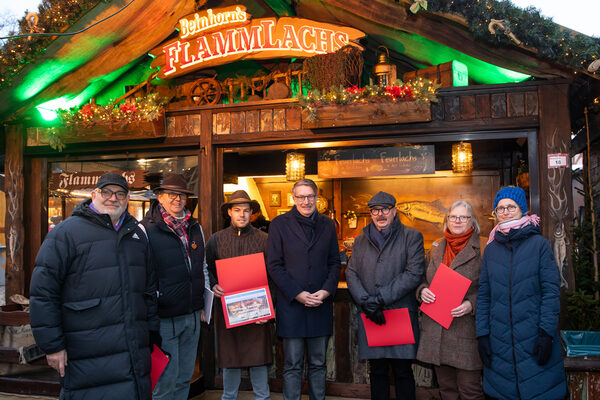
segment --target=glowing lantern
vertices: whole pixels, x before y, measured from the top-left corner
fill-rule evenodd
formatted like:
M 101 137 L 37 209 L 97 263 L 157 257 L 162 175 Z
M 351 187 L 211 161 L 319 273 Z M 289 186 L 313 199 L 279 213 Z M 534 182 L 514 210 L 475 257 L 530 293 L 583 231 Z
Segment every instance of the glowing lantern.
M 381 86 L 385 86 L 393 84 L 397 79 L 396 65 L 391 64 L 389 60 L 389 53 L 388 49 L 384 46 L 379 46 L 378 49 L 383 48 L 385 51 L 385 55 L 382 51 L 379 55 L 379 62 L 375 66 L 373 71 L 375 75 L 377 80 L 377 84 Z
M 305 158 L 304 154 L 292 152 L 286 154 L 286 180 L 291 181 L 295 181 L 299 180 L 304 179 L 305 175 Z
M 452 144 L 452 166 L 453 172 L 461 173 L 462 172 L 471 172 L 473 168 L 473 156 L 471 144 L 469 143 L 460 142 L 459 144 Z

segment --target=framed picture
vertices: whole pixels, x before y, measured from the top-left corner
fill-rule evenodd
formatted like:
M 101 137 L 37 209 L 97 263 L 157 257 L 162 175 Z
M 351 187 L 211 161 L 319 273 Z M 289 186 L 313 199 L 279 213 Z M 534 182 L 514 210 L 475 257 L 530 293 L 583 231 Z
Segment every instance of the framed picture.
M 291 209 L 287 208 L 285 209 L 278 209 L 277 211 L 277 215 L 280 215 L 285 213 L 289 211 Z
M 270 206 L 277 207 L 281 206 L 281 191 L 271 191 L 270 194 Z
M 287 206 L 291 207 L 295 205 L 294 198 L 292 193 L 288 193 L 287 196 Z

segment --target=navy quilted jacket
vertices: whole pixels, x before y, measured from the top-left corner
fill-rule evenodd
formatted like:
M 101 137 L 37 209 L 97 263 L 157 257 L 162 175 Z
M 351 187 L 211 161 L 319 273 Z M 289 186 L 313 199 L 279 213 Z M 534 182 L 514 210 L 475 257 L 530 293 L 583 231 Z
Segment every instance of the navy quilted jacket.
M 485 248 L 479 285 L 476 318 L 476 333 L 478 337 L 489 334 L 492 354 L 490 368 L 484 367 L 483 387 L 486 394 L 499 399 L 551 400 L 564 398 L 567 391 L 562 352 L 558 335 L 559 299 L 559 273 L 550 247 L 537 226 L 528 225 L 520 229 L 512 229 L 507 235 L 497 231 L 494 241 Z M 533 352 L 540 327 L 554 338 L 551 358 L 546 365 L 539 366 Z

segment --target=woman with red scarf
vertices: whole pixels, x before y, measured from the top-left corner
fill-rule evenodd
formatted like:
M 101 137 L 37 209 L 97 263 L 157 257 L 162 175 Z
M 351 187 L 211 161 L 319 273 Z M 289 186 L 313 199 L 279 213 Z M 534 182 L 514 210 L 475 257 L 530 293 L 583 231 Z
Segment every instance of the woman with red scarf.
M 442 400 L 481 400 L 485 398 L 481 385 L 482 363 L 479 356 L 475 330 L 475 306 L 477 302 L 478 283 L 481 267 L 481 258 L 479 234 L 479 227 L 471 206 L 468 202 L 460 200 L 452 204 L 446 217 L 444 237 L 433 243 L 428 258 L 427 268 L 422 283 L 417 289 L 417 300 L 426 303 L 433 303 L 437 296 L 428 288 L 441 262 L 472 281 L 462 304 L 450 311 L 454 319 L 447 330 L 424 313 L 421 319 L 421 336 L 417 356 L 418 360 L 434 365 Z

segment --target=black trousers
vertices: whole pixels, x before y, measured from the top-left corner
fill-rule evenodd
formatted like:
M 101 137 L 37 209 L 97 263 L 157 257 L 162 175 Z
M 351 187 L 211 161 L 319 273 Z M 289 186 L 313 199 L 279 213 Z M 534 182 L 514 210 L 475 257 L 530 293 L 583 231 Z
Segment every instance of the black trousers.
M 370 374 L 371 399 L 376 400 L 390 400 L 390 376 L 389 372 L 390 366 L 394 377 L 396 397 L 397 400 L 416 400 L 415 383 L 412 369 L 411 367 L 413 360 L 407 359 L 369 359 L 371 369 Z

